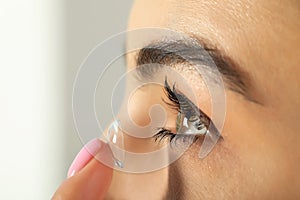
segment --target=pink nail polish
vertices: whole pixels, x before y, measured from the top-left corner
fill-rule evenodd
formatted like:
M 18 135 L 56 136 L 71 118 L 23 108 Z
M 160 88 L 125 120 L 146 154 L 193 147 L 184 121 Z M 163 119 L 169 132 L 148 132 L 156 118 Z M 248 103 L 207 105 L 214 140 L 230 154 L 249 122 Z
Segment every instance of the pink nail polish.
M 73 175 L 81 170 L 96 154 L 100 149 L 101 147 L 101 142 L 100 140 L 96 138 L 87 143 L 80 151 L 75 158 L 70 167 L 68 171 L 68 178 L 73 176 Z

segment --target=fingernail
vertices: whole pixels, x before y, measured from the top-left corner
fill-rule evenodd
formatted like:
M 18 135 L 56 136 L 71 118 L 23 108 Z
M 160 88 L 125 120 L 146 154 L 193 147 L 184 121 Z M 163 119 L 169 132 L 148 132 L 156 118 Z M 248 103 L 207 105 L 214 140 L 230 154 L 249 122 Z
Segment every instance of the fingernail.
M 68 178 L 79 172 L 94 156 L 99 151 L 101 147 L 101 143 L 99 139 L 96 138 L 87 143 L 80 151 L 75 158 L 70 167 L 68 171 Z

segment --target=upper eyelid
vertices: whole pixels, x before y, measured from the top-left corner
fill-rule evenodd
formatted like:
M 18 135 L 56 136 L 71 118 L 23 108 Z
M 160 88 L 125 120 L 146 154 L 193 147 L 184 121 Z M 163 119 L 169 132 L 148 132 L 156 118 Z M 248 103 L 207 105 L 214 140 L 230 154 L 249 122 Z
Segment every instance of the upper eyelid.
M 193 104 L 193 102 L 182 93 L 181 92 L 182 97 L 183 95 L 188 102 L 189 100 L 190 105 L 192 105 L 192 108 L 190 109 L 197 110 L 199 112 L 197 116 L 199 117 L 201 121 L 209 131 L 214 133 L 214 134 L 218 135 L 221 140 L 223 140 L 223 137 L 219 131 L 216 127 L 214 123 L 210 118 L 210 117 L 205 114 L 202 110 Z M 167 79 L 165 79 L 165 88 L 167 92 L 175 92 L 171 90 L 167 81 Z M 175 101 L 175 103 L 180 103 L 176 101 Z M 173 85 L 174 86 L 173 89 L 175 89 L 175 86 Z M 166 130 L 170 131 L 171 130 L 165 129 Z
M 215 79 L 213 77 L 220 73 L 213 72 L 217 69 L 222 75 L 226 86 L 231 90 L 243 96 L 247 100 L 258 104 L 262 103 L 255 100 L 249 91 L 252 85 L 249 76 L 249 74 L 242 70 L 240 66 L 229 57 L 225 55 L 222 51 L 210 44 L 206 40 L 197 38 L 192 36 L 194 42 L 187 42 L 190 40 L 164 40 L 150 44 L 139 51 L 136 55 L 137 70 L 139 75 L 144 78 L 149 78 L 165 65 L 174 65 L 184 63 L 192 64 L 201 66 L 205 70 L 210 70 L 212 76 L 207 78 Z M 145 66 L 145 64 L 154 64 L 150 66 Z M 218 69 L 214 68 L 215 65 Z
M 164 88 L 168 96 L 167 96 L 172 102 L 177 104 L 178 107 L 184 103 L 188 103 L 188 105 L 193 113 L 193 115 L 199 116 L 204 124 L 208 129 L 208 127 L 212 122 L 209 116 L 208 116 L 199 108 L 187 97 L 182 93 L 176 90 L 175 83 L 173 86 L 173 91 L 170 87 L 168 83 L 167 78 L 165 78 L 165 84 Z M 184 102 L 181 102 L 180 104 L 179 100 L 174 100 L 175 98 L 179 98 L 177 97 L 182 97 Z M 172 99 L 169 98 L 172 97 Z M 213 125 L 214 127 L 214 124 Z

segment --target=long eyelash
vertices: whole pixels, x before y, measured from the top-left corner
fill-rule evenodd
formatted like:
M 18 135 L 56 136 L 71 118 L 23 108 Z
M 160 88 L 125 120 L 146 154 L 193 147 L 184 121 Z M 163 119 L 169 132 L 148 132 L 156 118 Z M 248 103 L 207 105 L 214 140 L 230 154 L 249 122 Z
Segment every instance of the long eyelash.
M 192 116 L 199 116 L 203 124 L 208 128 L 208 127 L 211 122 L 210 118 L 202 111 L 189 99 L 183 94 L 181 92 L 177 91 L 175 84 L 174 84 L 172 90 L 171 87 L 169 85 L 166 76 L 165 81 L 164 90 L 166 95 L 171 102 L 171 103 L 166 101 L 163 99 L 162 98 L 163 102 L 164 102 L 172 108 L 173 108 L 177 111 L 182 113 L 186 115 L 188 118 Z
M 169 130 L 162 128 L 160 128 L 158 132 L 159 133 L 156 133 L 153 137 L 156 143 L 157 141 L 161 142 L 163 139 L 168 138 L 170 143 L 171 142 L 172 142 L 176 136 L 177 135 L 173 133 Z
M 177 96 L 173 91 L 176 91 L 175 87 L 175 83 L 173 86 L 173 90 L 170 87 L 167 81 L 167 78 L 165 78 L 164 89 L 164 91 L 166 95 L 171 102 L 171 103 L 166 101 L 166 100 L 162 98 L 162 101 L 169 106 L 179 112 L 180 112 L 180 103 L 177 97 Z

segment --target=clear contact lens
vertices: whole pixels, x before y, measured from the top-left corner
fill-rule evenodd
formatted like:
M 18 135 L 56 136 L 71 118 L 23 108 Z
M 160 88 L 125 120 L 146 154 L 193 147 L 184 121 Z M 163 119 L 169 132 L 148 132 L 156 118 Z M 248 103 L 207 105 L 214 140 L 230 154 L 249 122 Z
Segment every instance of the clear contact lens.
M 112 122 L 108 129 L 106 139 L 110 148 L 111 148 L 113 156 L 115 166 L 121 168 L 125 167 L 124 166 L 125 157 L 124 146 L 124 138 L 123 133 L 120 127 L 120 121 L 118 120 L 114 120 L 116 121 Z

